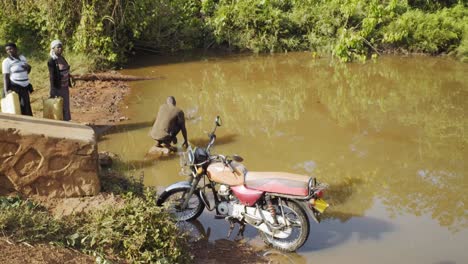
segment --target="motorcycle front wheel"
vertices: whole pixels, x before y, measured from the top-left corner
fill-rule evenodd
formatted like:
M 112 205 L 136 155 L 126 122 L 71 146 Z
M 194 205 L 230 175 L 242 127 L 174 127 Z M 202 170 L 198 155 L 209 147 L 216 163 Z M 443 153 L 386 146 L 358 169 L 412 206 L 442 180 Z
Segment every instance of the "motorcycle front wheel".
M 265 244 L 269 245 L 276 249 L 284 251 L 291 252 L 295 251 L 303 245 L 309 236 L 310 226 L 307 215 L 303 208 L 293 201 L 287 201 L 283 202 L 282 206 L 274 205 L 276 212 L 277 216 L 282 216 L 284 213 L 284 218 L 290 225 L 283 228 L 283 232 L 289 233 L 289 236 L 284 238 L 279 238 L 267 233 L 260 231 L 260 234 Z
M 193 220 L 199 217 L 203 211 L 205 207 L 202 201 L 198 192 L 196 192 L 191 196 L 188 204 L 186 208 L 184 209 L 181 208 L 184 202 L 185 198 L 189 192 L 191 188 L 178 188 L 162 193 L 158 200 L 158 206 L 164 205 L 168 207 L 169 213 L 174 214 L 176 221 L 188 221 Z

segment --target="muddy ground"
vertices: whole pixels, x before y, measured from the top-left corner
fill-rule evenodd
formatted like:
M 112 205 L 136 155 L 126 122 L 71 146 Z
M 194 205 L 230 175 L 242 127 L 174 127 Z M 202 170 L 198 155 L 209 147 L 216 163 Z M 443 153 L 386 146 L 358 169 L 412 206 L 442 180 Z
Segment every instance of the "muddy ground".
M 6 238 L 0 238 L 0 263 L 11 264 L 27 263 L 32 264 L 40 264 L 44 263 L 55 264 L 95 264 L 95 258 L 84 254 L 78 251 L 56 246 L 44 244 L 38 244 L 32 245 L 25 243 L 15 243 Z
M 72 119 L 73 122 L 95 125 L 111 125 L 127 119 L 121 112 L 122 103 L 125 97 L 130 91 L 127 81 L 136 80 L 133 76 L 126 76 L 114 73 L 107 73 L 105 74 L 95 74 L 86 76 L 78 77 L 74 87 L 70 89 L 70 95 Z M 85 81 L 79 79 L 85 79 Z
M 131 92 L 127 82 L 142 79 L 131 76 L 127 76 L 112 72 L 106 73 L 77 76 L 75 86 L 70 91 L 72 122 L 90 125 L 99 134 L 110 128 L 115 124 L 126 119 L 121 110 L 125 108 L 125 97 Z M 16 264 L 31 263 L 37 264 L 41 263 L 95 263 L 95 258 L 74 250 L 46 244 L 38 244 L 32 245 L 24 243 L 16 243 L 9 238 L 0 235 L 0 263 Z M 215 243 L 199 238 L 196 242 L 192 243 L 191 248 L 195 263 L 266 263 L 253 248 L 247 245 L 227 240 L 219 241 Z M 49 199 L 42 197 L 34 197 L 35 200 L 45 206 L 56 217 L 98 209 L 104 206 L 118 206 L 124 202 L 112 194 L 102 193 L 94 197 L 72 198 L 57 198 Z M 38 110 L 34 116 L 43 116 Z

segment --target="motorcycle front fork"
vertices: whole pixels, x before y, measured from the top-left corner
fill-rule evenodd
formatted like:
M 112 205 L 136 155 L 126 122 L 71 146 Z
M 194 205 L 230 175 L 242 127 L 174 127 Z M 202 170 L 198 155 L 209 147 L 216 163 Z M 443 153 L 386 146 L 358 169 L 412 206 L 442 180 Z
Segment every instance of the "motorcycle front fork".
M 192 176 L 189 182 L 191 186 L 191 187 L 188 194 L 184 194 L 183 197 L 184 201 L 181 207 L 182 210 L 184 210 L 187 208 L 189 201 L 191 197 L 195 191 L 197 187 L 200 180 L 201 180 L 201 176 Z
M 192 176 L 189 182 L 191 186 L 189 193 L 184 195 L 183 200 L 184 198 L 184 203 L 182 204 L 181 209 L 184 210 L 188 205 L 188 203 L 191 197 L 195 192 L 197 189 L 199 183 L 203 176 L 198 176 L 194 177 Z M 217 207 L 219 200 L 215 189 L 212 183 L 210 182 L 211 183 L 205 185 L 205 187 L 208 186 L 212 191 L 215 202 L 216 213 L 219 214 Z M 202 199 L 205 204 L 207 201 L 205 195 Z M 209 205 L 206 204 L 205 205 L 210 211 L 214 209 L 210 210 Z M 200 195 L 204 195 L 204 192 L 200 194 Z

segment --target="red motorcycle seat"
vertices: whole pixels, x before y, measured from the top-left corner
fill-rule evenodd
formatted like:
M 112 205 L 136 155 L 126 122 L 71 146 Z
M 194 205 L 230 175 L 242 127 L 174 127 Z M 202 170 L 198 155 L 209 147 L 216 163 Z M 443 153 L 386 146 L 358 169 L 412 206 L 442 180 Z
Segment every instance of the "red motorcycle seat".
M 309 196 L 309 188 L 308 184 L 311 177 L 303 175 L 281 172 L 253 172 L 249 171 L 245 176 L 245 186 L 250 189 L 253 189 L 267 192 L 283 194 L 298 196 Z

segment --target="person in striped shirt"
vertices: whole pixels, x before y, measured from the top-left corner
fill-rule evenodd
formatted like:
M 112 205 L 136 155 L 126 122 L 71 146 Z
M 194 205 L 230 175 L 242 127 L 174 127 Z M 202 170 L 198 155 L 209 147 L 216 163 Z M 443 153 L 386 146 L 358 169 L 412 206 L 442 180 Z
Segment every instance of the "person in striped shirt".
M 33 88 L 29 81 L 29 74 L 31 70 L 31 66 L 28 64 L 26 59 L 23 55 L 19 54 L 18 49 L 15 43 L 7 43 L 5 46 L 5 50 L 8 56 L 7 58 L 3 60 L 2 66 L 2 70 L 4 83 L 4 96 L 8 93 L 12 91 L 16 92 L 18 94 L 20 101 L 21 114 L 26 115 L 33 116 L 32 111 L 30 103 L 30 99 L 29 95 L 33 92 Z

